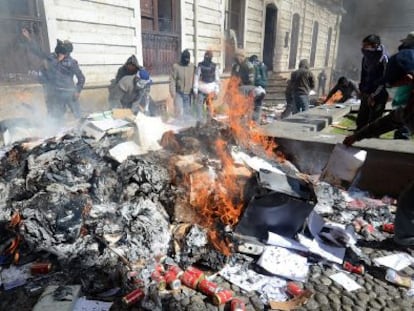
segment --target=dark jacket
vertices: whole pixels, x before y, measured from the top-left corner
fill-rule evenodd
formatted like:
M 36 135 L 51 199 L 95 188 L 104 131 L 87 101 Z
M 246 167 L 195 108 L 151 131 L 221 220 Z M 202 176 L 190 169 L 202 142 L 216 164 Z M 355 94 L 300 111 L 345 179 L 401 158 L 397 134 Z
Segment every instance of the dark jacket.
M 357 95 L 359 92 L 358 87 L 356 83 L 352 81 L 348 80 L 348 83 L 345 85 L 337 83 L 330 91 L 326 98 L 326 102 L 331 97 L 338 91 L 342 92 L 342 97 L 340 101 L 340 102 L 344 102 L 351 98 L 354 91 Z
M 314 76 L 310 70 L 309 69 L 308 62 L 305 60 L 301 60 L 299 64 L 299 69 L 295 71 L 291 74 L 292 88 L 294 94 L 297 95 L 308 95 L 311 89 L 312 90 L 315 86 L 315 80 Z
M 267 67 L 263 62 L 257 61 L 252 63 L 254 67 L 255 71 L 255 86 L 260 86 L 264 88 L 266 88 L 268 84 L 268 80 Z
M 85 77 L 79 67 L 78 62 L 69 55 L 65 57 L 62 61 L 58 61 L 57 56 L 55 53 L 48 54 L 42 51 L 38 45 L 34 42 L 30 42 L 29 48 L 33 53 L 41 58 L 45 61 L 45 65 L 41 72 L 43 76 L 43 82 L 49 85 L 54 87 L 58 90 L 62 91 L 75 91 L 80 93 L 84 86 L 85 82 Z M 75 75 L 77 79 L 76 87 L 73 79 Z
M 361 71 L 361 75 L 359 87 L 360 91 L 364 93 L 378 95 L 383 87 L 382 81 L 385 73 L 386 67 L 388 60 L 384 47 L 382 45 L 375 51 L 363 51 L 364 56 L 362 60 Z
M 231 75 L 234 77 L 236 77 L 240 78 L 240 81 L 241 85 L 252 85 L 253 87 L 255 80 L 255 70 L 253 65 L 247 58 L 240 64 L 237 63 L 233 64 Z

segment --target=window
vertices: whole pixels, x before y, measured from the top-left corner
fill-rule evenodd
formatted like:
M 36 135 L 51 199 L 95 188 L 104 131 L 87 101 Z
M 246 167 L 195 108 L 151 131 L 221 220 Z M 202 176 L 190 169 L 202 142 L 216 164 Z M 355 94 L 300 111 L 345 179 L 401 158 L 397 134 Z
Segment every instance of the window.
M 315 21 L 314 23 L 312 39 L 311 51 L 310 58 L 310 67 L 314 67 L 315 65 L 316 53 L 317 47 L 318 31 L 319 26 L 318 22 Z
M 232 30 L 236 33 L 237 43 L 237 48 L 242 48 L 244 41 L 244 26 L 245 4 L 245 0 L 229 0 L 228 7 L 226 14 L 226 31 Z
M 328 34 L 327 45 L 325 59 L 325 66 L 326 68 L 329 64 L 329 60 L 331 45 L 332 34 L 332 30 L 331 26 L 328 30 Z
M 166 74 L 170 72 L 172 64 L 178 61 L 180 45 L 179 26 L 179 0 L 141 0 L 141 17 L 143 52 L 143 57 L 144 65 L 153 75 L 160 74 Z
M 296 66 L 297 54 L 298 45 L 299 41 L 299 36 L 300 18 L 299 14 L 295 13 L 293 16 L 292 20 L 291 41 L 289 57 L 289 64 L 288 68 L 293 70 Z
M 48 51 L 47 35 L 46 31 L 42 1 L 24 0 L 2 0 L 0 3 L 0 27 L 2 34 L 0 37 L 0 83 L 29 83 L 38 81 L 37 74 L 41 65 L 41 60 L 35 56 L 29 51 L 21 34 L 22 28 L 27 28 L 31 34 L 32 39 L 36 41 L 44 51 Z

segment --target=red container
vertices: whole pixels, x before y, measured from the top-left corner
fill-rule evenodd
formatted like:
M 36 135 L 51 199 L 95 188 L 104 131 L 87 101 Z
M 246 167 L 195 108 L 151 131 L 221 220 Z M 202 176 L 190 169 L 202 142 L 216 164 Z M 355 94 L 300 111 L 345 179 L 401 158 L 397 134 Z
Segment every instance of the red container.
M 218 306 L 222 304 L 224 304 L 231 300 L 233 298 L 233 294 L 232 291 L 228 290 L 222 290 L 214 295 L 213 298 L 213 303 Z
M 298 285 L 293 282 L 288 282 L 287 285 L 286 290 L 288 294 L 294 297 L 301 295 L 303 292 L 303 291 Z
M 157 283 L 159 291 L 160 290 L 165 290 L 166 288 L 166 283 L 167 283 L 165 278 L 160 272 L 156 270 L 151 275 L 151 279 Z
M 163 265 L 159 264 L 156 265 L 154 270 L 160 272 L 162 274 L 166 273 L 165 272 L 165 269 Z
M 244 311 L 246 310 L 244 301 L 238 298 L 233 298 L 231 301 L 231 306 L 230 310 L 233 311 Z
M 52 269 L 52 265 L 51 263 L 41 262 L 36 262 L 34 263 L 33 263 L 30 269 L 31 273 L 31 274 L 35 275 L 40 274 L 45 274 L 49 273 Z
M 394 232 L 394 224 L 392 223 L 386 223 L 388 224 L 383 224 L 382 227 L 382 231 L 393 234 Z
M 144 298 L 145 294 L 144 293 L 141 289 L 135 289 L 135 290 L 131 292 L 122 298 L 122 302 L 127 306 L 130 306 L 135 304 Z
M 351 262 L 345 261 L 343 265 L 344 270 L 348 271 L 352 273 L 363 275 L 365 271 L 365 269 L 363 265 L 359 265 L 355 266 L 350 263 Z
M 181 278 L 181 280 L 182 284 L 188 287 L 193 289 L 197 289 L 197 287 L 200 281 L 204 278 L 204 274 L 200 275 L 201 274 L 196 274 L 192 273 L 189 271 L 185 271 Z
M 168 282 L 167 281 L 168 287 L 172 290 L 176 290 L 180 288 L 181 286 L 181 281 L 179 279 L 175 279 Z
M 204 279 L 200 281 L 198 285 L 198 289 L 204 294 L 208 296 L 212 296 L 221 290 L 216 283 L 211 282 L 206 279 Z
M 179 266 L 173 265 L 171 266 L 169 266 L 168 271 L 167 269 L 166 275 L 174 275 L 174 277 L 178 279 L 182 276 L 184 272 Z
M 191 266 L 186 269 L 186 272 L 189 272 L 194 274 L 198 276 L 200 276 L 204 279 L 205 276 L 203 271 L 200 270 L 192 266 Z

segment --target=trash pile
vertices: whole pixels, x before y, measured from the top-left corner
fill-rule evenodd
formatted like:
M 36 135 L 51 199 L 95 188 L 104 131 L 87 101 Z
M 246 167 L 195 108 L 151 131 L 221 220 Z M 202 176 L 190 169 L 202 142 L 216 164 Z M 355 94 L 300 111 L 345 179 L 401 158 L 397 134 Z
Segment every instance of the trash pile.
M 343 150 L 338 145 L 320 178 L 302 175 L 284 156 L 275 151 L 278 145 L 249 128 L 245 131 L 238 130 L 230 120 L 211 119 L 210 123 L 179 130 L 154 118 L 130 115 L 126 110 L 93 115 L 80 126 L 46 139 L 26 139 L 17 141 L 0 149 L 0 263 L 1 309 L 12 303 L 20 304 L 20 309 L 57 310 L 215 310 L 226 304 L 231 310 L 290 310 L 306 304 L 314 293 L 306 287 L 312 265 L 324 265 L 339 270 L 329 277 L 350 292 L 361 287 L 348 277 L 349 273 L 361 275 L 372 265 L 387 267 L 386 280 L 411 288 L 411 282 L 397 272 L 414 263 L 406 252 L 372 260 L 359 248 L 358 240 L 383 240 L 391 235 L 395 202 L 391 198 L 373 199 L 366 193 L 350 187 L 364 161 L 366 153 L 353 147 Z

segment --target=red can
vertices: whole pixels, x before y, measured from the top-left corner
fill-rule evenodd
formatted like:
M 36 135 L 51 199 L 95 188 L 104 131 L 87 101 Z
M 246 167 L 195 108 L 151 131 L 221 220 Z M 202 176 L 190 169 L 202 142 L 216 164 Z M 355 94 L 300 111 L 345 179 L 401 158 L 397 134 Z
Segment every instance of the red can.
M 230 310 L 233 311 L 244 311 L 246 310 L 244 301 L 238 298 L 233 298 L 231 301 L 231 306 Z
M 165 290 L 166 288 L 166 280 L 164 276 L 158 271 L 156 269 L 151 275 L 151 279 L 157 283 L 159 291 L 160 290 Z
M 165 272 L 165 269 L 163 265 L 162 264 L 158 264 L 156 265 L 154 270 L 160 272 L 162 274 L 166 273 Z
M 144 293 L 141 289 L 135 289 L 135 290 L 131 292 L 122 298 L 122 302 L 127 306 L 130 306 L 135 304 L 144 298 L 145 294 Z
M 303 292 L 303 291 L 298 285 L 293 282 L 288 282 L 287 285 L 286 290 L 288 294 L 294 297 L 301 295 Z
M 204 279 L 200 281 L 198 285 L 198 289 L 204 294 L 208 296 L 212 296 L 221 290 L 216 283 L 211 282 L 206 279 Z
M 392 234 L 394 233 L 394 224 L 392 223 L 386 223 L 388 224 L 383 224 L 382 227 L 382 231 Z
M 167 276 L 167 274 L 171 275 L 175 275 L 173 276 L 178 279 L 182 276 L 184 272 L 180 267 L 175 265 L 170 265 L 166 273 Z
M 213 303 L 218 306 L 219 305 L 224 304 L 231 300 L 233 298 L 233 294 L 232 291 L 228 290 L 224 290 L 220 291 L 213 296 Z
M 185 271 L 181 278 L 181 282 L 186 286 L 193 289 L 197 289 L 197 287 L 200 281 L 204 278 L 204 274 L 200 275 L 201 274 L 195 274 L 187 270 L 188 271 Z
M 362 275 L 363 273 L 364 275 L 365 269 L 363 265 L 359 265 L 355 266 L 350 263 L 351 262 L 345 261 L 343 264 L 343 266 L 344 270 L 348 271 L 352 273 L 358 274 Z
M 168 282 L 167 281 L 168 287 L 172 290 L 176 290 L 180 288 L 181 286 L 181 281 L 179 279 L 175 279 Z
M 189 272 L 201 277 L 204 279 L 205 276 L 203 271 L 200 270 L 192 266 L 191 266 L 186 269 L 186 272 Z
M 30 269 L 32 275 L 40 274 L 46 274 L 50 272 L 52 268 L 52 264 L 51 263 L 41 262 L 36 262 L 34 263 L 33 263 Z

